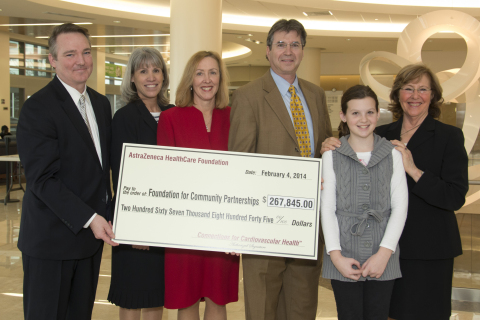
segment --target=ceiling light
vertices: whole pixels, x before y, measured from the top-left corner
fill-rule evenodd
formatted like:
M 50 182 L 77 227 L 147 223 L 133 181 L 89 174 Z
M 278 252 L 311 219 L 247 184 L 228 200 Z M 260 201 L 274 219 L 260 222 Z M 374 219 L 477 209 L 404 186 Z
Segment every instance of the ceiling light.
M 304 15 L 309 16 L 326 16 L 331 15 L 333 14 L 329 11 L 314 11 L 310 12 L 303 12 Z
M 88 17 L 81 16 L 75 15 L 61 14 L 63 13 L 50 12 L 46 11 L 48 12 L 43 12 L 43 14 L 53 15 L 65 17 L 69 17 L 78 19 L 95 20 L 95 19 Z
M 307 30 L 338 31 L 379 32 L 394 32 L 401 33 L 407 25 L 407 23 L 402 23 L 360 22 L 328 21 L 299 20 Z M 228 24 L 241 25 L 271 27 L 276 22 L 276 18 L 261 17 L 257 17 L 241 15 L 222 14 L 222 24 Z
M 373 19 L 376 21 L 380 20 L 376 18 L 377 19 Z
M 334 14 L 330 11 L 327 11 L 331 14 L 329 15 L 333 15 Z
M 161 37 L 170 36 L 170 34 L 146 34 L 144 35 L 101 35 L 89 36 L 92 38 L 107 38 L 132 37 Z
M 0 24 L 0 26 L 52 26 L 61 25 L 65 23 L 37 23 L 35 24 Z M 88 25 L 93 24 L 90 22 L 84 22 L 80 23 L 73 23 L 76 25 Z
M 401 33 L 408 23 L 367 23 L 363 22 L 357 23 L 348 23 L 341 21 L 314 21 L 306 20 L 301 22 L 307 30 L 338 31 L 379 32 L 392 32 Z M 66 2 L 119 11 L 144 14 L 153 16 L 170 17 L 170 6 L 155 6 L 143 4 L 136 2 L 131 2 L 104 0 L 61 0 Z M 222 24 L 225 25 L 231 24 L 236 25 L 259 26 L 269 28 L 278 20 L 275 18 L 239 15 L 222 14 Z M 405 0 L 405 1 L 417 4 L 418 0 Z M 435 0 L 436 3 L 440 1 L 453 1 L 451 0 Z M 332 15 L 330 11 L 326 11 L 328 15 Z M 385 0 L 390 2 L 394 3 L 394 0 Z M 371 1 L 381 1 L 379 0 L 368 0 Z M 468 1 L 466 0 L 455 0 L 458 1 Z M 344 0 L 336 0 L 339 1 L 346 1 Z
M 222 59 L 225 59 L 235 57 L 241 55 L 247 54 L 248 53 L 252 50 L 246 47 L 243 47 L 239 49 L 234 51 L 222 52 Z
M 113 21 L 113 23 L 117 23 L 118 24 L 122 22 L 120 21 L 116 20 L 118 21 Z
M 106 9 L 135 13 L 157 16 L 166 17 L 170 17 L 170 6 L 161 6 L 155 5 L 138 3 L 141 1 L 134 1 L 130 2 L 126 1 L 96 0 L 63 0 L 61 1 L 72 3 Z
M 307 16 L 309 15 L 305 12 L 303 12 L 303 15 Z
M 104 48 L 109 47 L 153 47 L 166 46 L 170 46 L 170 44 L 146 44 L 124 45 L 120 44 L 118 45 L 92 45 L 92 47 Z
M 91 35 L 90 38 L 119 38 L 134 37 L 132 38 L 139 37 L 161 37 L 170 36 L 170 34 L 149 34 L 145 35 Z M 47 39 L 50 37 L 48 36 L 38 36 L 36 38 L 43 39 Z
M 4 295 L 18 297 L 23 297 L 23 294 L 19 293 L 1 293 Z

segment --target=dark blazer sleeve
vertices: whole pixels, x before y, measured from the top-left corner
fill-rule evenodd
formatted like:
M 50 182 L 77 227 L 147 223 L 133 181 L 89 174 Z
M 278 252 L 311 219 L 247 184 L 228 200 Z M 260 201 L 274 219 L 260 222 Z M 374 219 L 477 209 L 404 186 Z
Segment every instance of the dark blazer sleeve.
M 459 210 L 465 204 L 465 198 L 469 188 L 468 183 L 468 156 L 465 149 L 463 132 L 457 128 L 450 127 L 442 132 L 440 140 L 445 142 L 444 146 L 441 144 L 437 145 L 444 148 L 436 150 L 437 156 L 441 156 L 441 163 L 440 176 L 431 171 L 428 166 L 423 169 L 424 173 L 418 181 L 411 191 L 432 206 L 451 211 Z
M 466 194 L 468 190 L 468 157 L 464 147 L 464 141 L 463 132 L 458 128 L 444 124 L 428 116 L 427 117 L 407 145 L 412 154 L 415 165 L 424 173 L 417 183 L 407 174 L 407 181 L 409 192 L 409 200 L 407 220 L 399 243 L 400 247 L 400 256 L 404 259 L 420 259 L 424 260 L 441 259 L 450 259 L 463 253 L 457 220 L 454 211 L 459 209 L 464 203 Z M 402 122 L 401 118 L 397 122 L 377 128 L 376 133 L 390 140 L 399 139 Z

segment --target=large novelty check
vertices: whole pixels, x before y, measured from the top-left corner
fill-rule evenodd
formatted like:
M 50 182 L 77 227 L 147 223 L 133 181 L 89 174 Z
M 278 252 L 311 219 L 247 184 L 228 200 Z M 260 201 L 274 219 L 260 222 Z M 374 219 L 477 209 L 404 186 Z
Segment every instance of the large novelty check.
M 114 232 L 116 236 L 115 241 L 120 243 L 202 250 L 230 252 L 311 259 L 316 259 L 318 253 L 321 160 L 317 159 L 166 147 L 132 144 L 124 144 L 115 208 Z

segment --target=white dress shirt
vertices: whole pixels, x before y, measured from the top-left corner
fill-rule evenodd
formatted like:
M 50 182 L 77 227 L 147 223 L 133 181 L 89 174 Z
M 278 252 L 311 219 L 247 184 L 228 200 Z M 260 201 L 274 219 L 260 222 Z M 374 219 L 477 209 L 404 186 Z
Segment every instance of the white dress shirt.
M 81 115 L 80 104 L 80 99 L 81 95 L 85 96 L 86 113 L 90 126 L 94 144 L 101 164 L 103 167 L 101 148 L 100 144 L 98 127 L 96 119 L 92 105 L 88 94 L 86 90 L 86 84 L 83 93 L 81 93 L 61 80 L 57 74 L 57 77 L 64 86 L 69 94 L 76 105 Z M 97 214 L 95 212 L 83 227 L 88 228 L 90 224 L 93 220 Z

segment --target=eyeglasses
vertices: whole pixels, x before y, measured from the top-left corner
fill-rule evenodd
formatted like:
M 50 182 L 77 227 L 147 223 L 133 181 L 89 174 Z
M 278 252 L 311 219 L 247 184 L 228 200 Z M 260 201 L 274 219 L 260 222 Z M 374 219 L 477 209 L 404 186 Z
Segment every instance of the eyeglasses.
M 283 50 L 285 50 L 289 45 L 291 50 L 299 50 L 303 48 L 302 44 L 298 42 L 293 42 L 289 44 L 288 43 L 282 42 L 281 41 L 274 44 L 278 49 Z
M 412 88 L 408 87 L 410 88 L 401 88 L 400 90 L 404 91 L 405 93 L 409 95 L 413 95 L 416 90 L 417 92 L 417 93 L 421 95 L 425 95 L 431 92 L 432 90 L 433 89 L 424 88 L 414 89 L 416 88 Z

